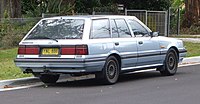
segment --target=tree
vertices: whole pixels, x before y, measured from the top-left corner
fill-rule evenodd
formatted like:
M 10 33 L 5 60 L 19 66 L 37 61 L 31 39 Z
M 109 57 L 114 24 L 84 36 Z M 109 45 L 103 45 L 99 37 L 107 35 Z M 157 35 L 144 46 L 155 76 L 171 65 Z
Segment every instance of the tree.
M 0 10 L 1 17 L 5 17 L 5 13 L 6 14 L 10 15 L 8 16 L 12 18 L 17 18 L 21 17 L 21 0 L 1 0 L 0 2 L 0 6 L 1 12 Z
M 185 17 L 182 25 L 184 26 L 182 27 L 188 27 L 188 28 L 192 26 L 193 25 L 200 26 L 200 0 L 185 0 L 185 14 L 184 18 Z
M 42 13 L 51 14 L 58 14 L 60 15 L 73 14 L 75 0 L 22 0 L 22 8 L 23 8 L 22 10 L 23 14 L 27 15 L 29 17 L 41 17 L 42 15 Z
M 131 9 L 138 9 L 153 10 L 168 10 L 168 9 L 171 5 L 171 4 L 170 0 L 141 0 L 143 1 L 139 0 L 118 0 L 117 2 L 120 4 L 124 4 L 126 8 Z
M 76 0 L 76 7 L 75 9 L 79 12 L 86 12 L 91 13 L 87 10 L 90 9 L 90 10 L 93 9 L 95 7 L 104 7 L 109 6 L 111 7 L 113 5 L 120 4 L 124 4 L 125 7 L 129 9 L 137 9 L 154 10 L 168 10 L 168 9 L 171 5 L 171 0 L 141 0 L 143 1 L 139 0 Z

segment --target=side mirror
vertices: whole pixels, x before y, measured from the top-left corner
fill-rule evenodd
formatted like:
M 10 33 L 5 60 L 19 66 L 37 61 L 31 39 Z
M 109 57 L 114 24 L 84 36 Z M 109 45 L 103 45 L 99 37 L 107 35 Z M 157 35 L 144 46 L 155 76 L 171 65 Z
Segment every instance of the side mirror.
M 159 32 L 150 32 L 150 36 L 152 37 L 156 37 L 159 36 Z

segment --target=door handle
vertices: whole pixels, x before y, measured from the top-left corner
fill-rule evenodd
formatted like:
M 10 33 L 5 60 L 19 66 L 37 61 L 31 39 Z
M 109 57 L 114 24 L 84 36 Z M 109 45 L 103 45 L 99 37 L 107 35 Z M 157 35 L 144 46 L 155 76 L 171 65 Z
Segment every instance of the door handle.
M 138 44 L 143 44 L 143 41 L 139 41 Z
M 119 42 L 115 42 L 115 45 L 118 46 L 119 44 Z

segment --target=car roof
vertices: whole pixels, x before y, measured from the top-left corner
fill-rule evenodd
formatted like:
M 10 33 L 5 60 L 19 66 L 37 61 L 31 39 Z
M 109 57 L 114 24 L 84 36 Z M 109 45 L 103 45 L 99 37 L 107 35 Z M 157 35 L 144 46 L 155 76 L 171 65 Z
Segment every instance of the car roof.
M 68 16 L 59 16 L 47 18 L 43 18 L 46 19 L 70 19 L 68 18 L 73 19 L 92 19 L 107 18 L 137 18 L 135 16 L 131 16 L 117 15 L 72 15 Z

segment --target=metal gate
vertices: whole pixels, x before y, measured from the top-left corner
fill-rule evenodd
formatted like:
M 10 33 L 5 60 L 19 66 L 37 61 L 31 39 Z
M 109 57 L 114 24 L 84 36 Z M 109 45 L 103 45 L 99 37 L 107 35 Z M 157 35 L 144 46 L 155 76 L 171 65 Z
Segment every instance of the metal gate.
M 152 31 L 158 31 L 160 35 L 168 36 L 167 35 L 167 25 L 168 27 L 167 22 L 168 22 L 167 19 L 168 18 L 167 11 L 155 11 L 139 10 L 131 10 L 125 9 L 125 15 L 128 15 L 135 16 L 148 26 Z

